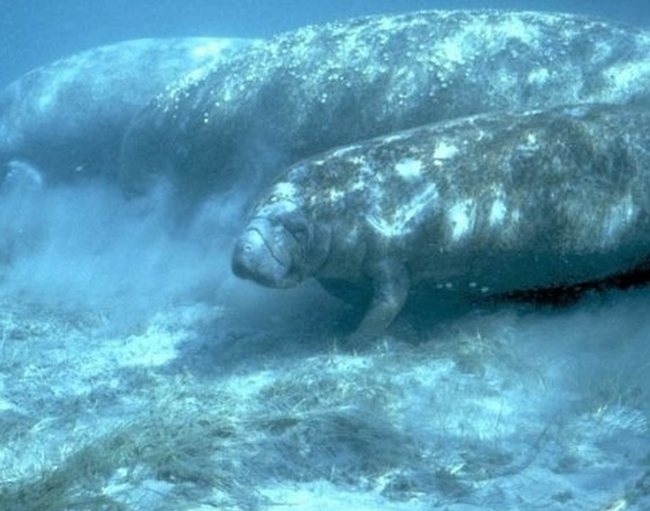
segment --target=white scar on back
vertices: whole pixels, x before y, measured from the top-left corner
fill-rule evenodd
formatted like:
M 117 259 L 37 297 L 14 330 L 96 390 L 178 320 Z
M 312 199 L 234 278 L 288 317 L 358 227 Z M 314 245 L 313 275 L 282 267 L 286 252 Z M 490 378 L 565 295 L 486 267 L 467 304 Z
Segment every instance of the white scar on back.
M 475 202 L 471 199 L 467 199 L 457 203 L 449 209 L 448 214 L 449 223 L 450 223 L 452 239 L 456 241 L 460 239 L 469 233 L 473 229 L 475 221 Z
M 368 216 L 368 223 L 376 232 L 385 237 L 391 237 L 402 236 L 412 231 L 417 226 L 415 220 L 422 215 L 425 210 L 431 207 L 431 202 L 437 200 L 439 193 L 435 184 L 430 184 L 427 188 L 407 203 L 402 205 L 396 209 L 388 220 L 376 214 Z
M 459 151 L 457 146 L 451 144 L 444 140 L 440 140 L 436 145 L 433 155 L 434 160 L 437 164 L 441 164 L 443 161 L 454 157 Z
M 412 179 L 420 177 L 421 175 L 423 165 L 421 161 L 413 158 L 409 158 L 398 162 L 395 166 L 395 170 L 399 176 L 405 179 Z
M 489 226 L 497 226 L 503 223 L 505 219 L 507 208 L 505 204 L 501 198 L 497 198 L 492 204 L 490 209 L 489 218 Z
M 281 182 L 276 185 L 273 191 L 273 195 L 279 199 L 285 199 L 294 200 L 296 193 L 296 187 L 292 183 L 286 182 Z

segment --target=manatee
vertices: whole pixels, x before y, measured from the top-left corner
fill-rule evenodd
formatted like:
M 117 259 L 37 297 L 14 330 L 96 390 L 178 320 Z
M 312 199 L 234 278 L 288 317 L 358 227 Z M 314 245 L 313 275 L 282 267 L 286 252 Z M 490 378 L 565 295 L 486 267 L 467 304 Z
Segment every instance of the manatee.
M 246 191 L 256 192 L 289 164 L 334 147 L 431 122 L 491 111 L 518 111 L 573 103 L 594 102 L 624 103 L 647 98 L 650 93 L 650 31 L 579 15 L 491 10 L 458 10 L 454 11 L 427 11 L 396 15 L 365 17 L 302 28 L 251 46 L 192 81 L 186 81 L 156 96 L 131 122 L 122 144 L 120 174 L 125 188 L 133 193 L 144 192 L 159 175 L 170 177 L 180 189 L 192 197 L 229 190 L 239 183 L 246 183 Z
M 117 155 L 122 134 L 131 117 L 169 84 L 188 74 L 197 73 L 236 51 L 247 44 L 247 40 L 211 38 L 172 38 L 132 40 L 84 51 L 29 72 L 0 91 L 0 168 L 0 179 L 8 170 L 10 161 L 21 161 L 33 167 L 42 169 L 47 179 L 54 181 L 82 174 L 96 174 L 111 171 L 116 174 Z
M 383 333 L 400 311 L 411 288 L 419 284 L 451 290 L 465 298 L 502 295 L 518 291 L 559 288 L 605 279 L 641 268 L 650 253 L 650 110 L 620 105 L 579 105 L 519 113 L 493 113 L 436 123 L 339 148 L 301 162 L 288 169 L 261 197 L 233 250 L 232 267 L 235 275 L 274 288 L 289 288 L 312 276 L 328 285 L 335 281 L 373 290 L 370 306 L 353 337 L 364 340 Z

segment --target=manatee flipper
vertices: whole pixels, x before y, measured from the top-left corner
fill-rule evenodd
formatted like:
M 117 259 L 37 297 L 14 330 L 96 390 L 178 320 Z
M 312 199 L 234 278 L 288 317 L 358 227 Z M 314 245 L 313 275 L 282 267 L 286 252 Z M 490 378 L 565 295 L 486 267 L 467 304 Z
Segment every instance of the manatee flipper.
M 397 316 L 404 306 L 410 287 L 410 281 L 407 269 L 403 264 L 392 261 L 384 261 L 373 268 L 373 296 L 369 309 L 354 333 L 347 340 L 353 346 L 360 346 L 382 334 Z
M 351 283 L 341 279 L 323 278 L 319 278 L 318 282 L 323 289 L 331 295 L 351 306 L 356 309 L 367 310 L 370 304 L 373 294 L 372 284 L 369 280 L 356 283 Z

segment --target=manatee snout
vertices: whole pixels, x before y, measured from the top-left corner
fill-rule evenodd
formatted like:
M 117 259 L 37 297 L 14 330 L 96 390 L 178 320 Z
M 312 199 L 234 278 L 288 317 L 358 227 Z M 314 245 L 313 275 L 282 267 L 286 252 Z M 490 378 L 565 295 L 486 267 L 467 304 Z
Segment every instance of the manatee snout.
M 231 263 L 232 270 L 237 277 L 244 279 L 251 280 L 268 287 L 290 287 L 291 283 L 287 281 L 288 264 L 275 251 L 273 245 L 273 239 L 269 239 L 269 234 L 265 230 L 255 226 L 249 226 L 236 243 L 233 252 Z
M 265 250 L 263 238 L 259 232 L 255 230 L 248 230 L 238 239 L 234 248 L 231 264 L 234 274 L 239 277 L 245 279 L 254 279 L 259 262 L 262 257 Z

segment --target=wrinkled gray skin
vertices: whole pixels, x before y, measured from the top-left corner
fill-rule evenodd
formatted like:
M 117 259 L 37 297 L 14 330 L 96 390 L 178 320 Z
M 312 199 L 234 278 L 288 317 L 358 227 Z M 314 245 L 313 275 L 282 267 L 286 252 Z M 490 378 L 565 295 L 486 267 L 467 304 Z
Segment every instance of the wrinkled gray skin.
M 274 288 L 293 287 L 310 276 L 326 282 L 342 281 L 353 287 L 370 283 L 374 293 L 370 306 L 355 335 L 358 340 L 380 335 L 399 313 L 412 285 L 424 282 L 468 295 L 498 295 L 514 291 L 561 287 L 598 280 L 636 269 L 650 254 L 650 110 L 617 106 L 576 106 L 541 112 L 479 116 L 430 125 L 334 150 L 295 165 L 261 198 L 233 251 L 232 266 L 236 275 Z
M 29 72 L 0 91 L 0 180 L 11 167 L 9 161 L 20 162 L 44 173 L 46 180 L 66 179 L 87 174 L 116 173 L 118 148 L 126 126 L 134 114 L 170 83 L 187 74 L 214 64 L 247 44 L 247 40 L 210 38 L 173 38 L 169 39 L 144 39 L 128 41 L 84 51 Z
M 245 183 L 246 190 L 256 191 L 291 163 L 337 146 L 444 119 L 491 111 L 518 110 L 587 102 L 626 102 L 650 96 L 650 33 L 636 28 L 576 15 L 528 12 L 452 10 L 367 17 L 302 28 L 248 48 L 194 82 L 171 89 L 160 95 L 134 118 L 123 141 L 120 171 L 125 187 L 134 192 L 146 190 L 155 176 L 168 175 L 191 197 L 227 190 L 235 184 Z

